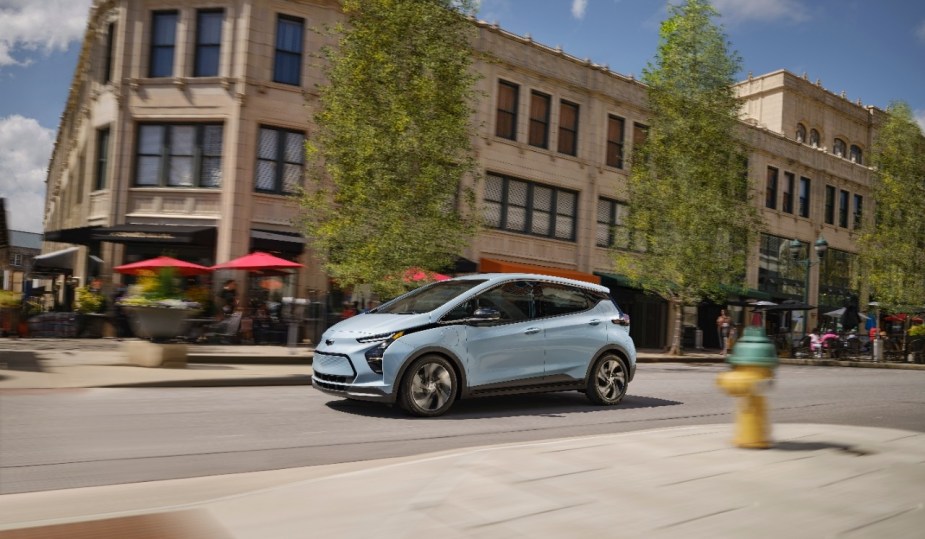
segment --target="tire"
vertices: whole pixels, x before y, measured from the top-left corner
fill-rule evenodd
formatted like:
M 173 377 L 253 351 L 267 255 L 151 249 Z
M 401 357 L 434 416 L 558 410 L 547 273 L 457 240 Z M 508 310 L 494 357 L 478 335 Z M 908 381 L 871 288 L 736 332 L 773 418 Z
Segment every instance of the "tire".
M 399 399 L 401 407 L 412 415 L 423 417 L 434 417 L 444 414 L 452 405 L 456 398 L 458 391 L 458 383 L 456 373 L 449 361 L 439 355 L 425 355 L 412 363 L 406 371 L 401 383 Z
M 605 354 L 595 362 L 587 380 L 585 394 L 593 404 L 608 406 L 619 404 L 625 395 L 628 383 L 628 370 L 624 360 L 613 354 Z

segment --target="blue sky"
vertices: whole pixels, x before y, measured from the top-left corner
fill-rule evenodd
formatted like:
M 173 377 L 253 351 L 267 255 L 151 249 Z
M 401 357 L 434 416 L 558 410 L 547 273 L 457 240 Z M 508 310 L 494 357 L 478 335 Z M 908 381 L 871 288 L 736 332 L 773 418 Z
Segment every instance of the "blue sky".
M 905 101 L 913 108 L 921 125 L 925 126 L 925 2 L 918 0 L 713 0 L 730 42 L 743 58 L 742 79 L 750 72 L 758 75 L 782 69 L 820 81 L 823 87 L 838 94 L 844 91 L 849 99 L 885 109 L 893 99 Z M 41 231 L 45 173 L 82 39 L 90 0 L 0 0 L 0 197 L 6 197 L 11 229 Z M 565 50 L 572 55 L 606 65 L 616 72 L 639 76 L 656 51 L 659 23 L 665 18 L 667 2 L 660 0 L 480 0 L 479 17 L 520 35 L 529 34 L 536 41 Z

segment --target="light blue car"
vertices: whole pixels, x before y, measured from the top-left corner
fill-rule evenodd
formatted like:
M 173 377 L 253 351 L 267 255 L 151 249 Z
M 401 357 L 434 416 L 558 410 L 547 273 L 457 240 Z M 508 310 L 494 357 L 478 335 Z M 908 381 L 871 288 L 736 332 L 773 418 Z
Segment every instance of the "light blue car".
M 342 321 L 324 332 L 313 358 L 313 386 L 322 392 L 350 399 L 396 403 L 415 416 L 437 416 L 446 412 L 456 399 L 491 395 L 571 390 L 583 391 L 594 404 L 611 405 L 620 403 L 636 370 L 636 350 L 629 333 L 629 318 L 618 308 L 605 287 L 575 280 L 542 275 L 505 273 L 472 275 L 439 282 L 416 289 L 369 312 Z

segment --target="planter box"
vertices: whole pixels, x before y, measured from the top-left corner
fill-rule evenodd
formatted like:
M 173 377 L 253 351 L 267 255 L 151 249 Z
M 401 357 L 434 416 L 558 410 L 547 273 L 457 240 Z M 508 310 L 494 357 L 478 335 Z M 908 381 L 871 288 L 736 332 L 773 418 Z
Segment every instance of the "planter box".
M 121 347 L 129 363 L 133 365 L 145 367 L 186 368 L 188 351 L 186 344 L 172 344 L 156 343 L 145 341 L 124 341 Z
M 159 307 L 137 306 L 123 306 L 124 312 L 129 316 L 135 336 L 151 339 L 153 341 L 163 341 L 173 339 L 184 334 L 186 320 L 198 313 L 198 309 L 178 309 Z

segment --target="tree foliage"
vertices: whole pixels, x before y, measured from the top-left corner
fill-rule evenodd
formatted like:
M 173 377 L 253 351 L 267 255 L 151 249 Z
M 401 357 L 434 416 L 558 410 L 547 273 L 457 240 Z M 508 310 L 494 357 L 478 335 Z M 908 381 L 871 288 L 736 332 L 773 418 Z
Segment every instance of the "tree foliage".
M 925 305 L 925 140 L 908 104 L 896 101 L 887 108 L 887 119 L 878 131 L 871 157 L 871 164 L 876 169 L 872 192 L 876 207 L 874 218 L 865 220 L 858 242 L 860 258 L 874 298 L 883 305 L 895 308 Z
M 393 295 L 403 289 L 402 275 L 410 266 L 433 271 L 448 267 L 476 232 L 474 196 L 463 188 L 463 178 L 476 172 L 470 138 L 475 76 L 470 68 L 472 60 L 470 40 L 474 28 L 463 15 L 472 12 L 468 0 L 343 0 L 346 22 L 335 28 L 338 44 L 323 50 L 329 84 L 320 90 L 320 107 L 315 116 L 317 127 L 307 143 L 312 186 L 301 198 L 304 227 L 328 274 L 343 287 L 366 283 L 384 295 Z
M 625 223 L 639 252 L 615 251 L 616 268 L 646 289 L 661 296 L 677 306 L 672 353 L 680 353 L 681 306 L 696 303 L 705 297 L 722 298 L 724 286 L 744 284 L 748 246 L 761 226 L 757 209 L 751 202 L 744 151 L 736 136 L 740 104 L 732 87 L 740 64 L 738 55 L 730 50 L 722 30 L 711 21 L 717 13 L 707 0 L 690 0 L 669 8 L 669 18 L 662 23 L 657 54 L 642 73 L 647 86 L 651 117 L 647 139 L 634 155 L 629 183 L 629 215 Z

